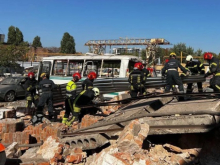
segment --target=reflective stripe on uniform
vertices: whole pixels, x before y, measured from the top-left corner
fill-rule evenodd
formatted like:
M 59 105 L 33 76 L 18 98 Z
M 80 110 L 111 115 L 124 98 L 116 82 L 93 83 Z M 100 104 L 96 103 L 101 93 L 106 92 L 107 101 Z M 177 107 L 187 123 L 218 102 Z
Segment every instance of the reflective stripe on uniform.
M 220 73 L 216 73 L 218 74 L 215 74 L 215 76 L 220 76 Z
M 200 64 L 199 68 L 200 66 L 200 69 L 203 65 L 204 64 Z
M 220 87 L 217 85 L 215 85 L 217 89 L 218 88 L 220 91 Z
M 213 62 L 213 64 L 212 62 L 210 66 L 213 65 L 217 66 L 217 64 Z
M 80 96 L 84 94 L 86 91 L 85 89 L 84 91 L 83 91 L 78 95 L 74 101 L 73 105 L 74 111 L 75 112 L 80 112 L 81 108 L 76 107 L 75 105 Z

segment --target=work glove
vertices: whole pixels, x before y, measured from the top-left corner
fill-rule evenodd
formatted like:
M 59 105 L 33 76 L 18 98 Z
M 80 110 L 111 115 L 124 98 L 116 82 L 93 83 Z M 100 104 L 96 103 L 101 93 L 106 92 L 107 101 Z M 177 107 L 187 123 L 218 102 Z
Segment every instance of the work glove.
M 186 76 L 189 76 L 190 74 L 190 72 L 188 70 L 186 73 Z

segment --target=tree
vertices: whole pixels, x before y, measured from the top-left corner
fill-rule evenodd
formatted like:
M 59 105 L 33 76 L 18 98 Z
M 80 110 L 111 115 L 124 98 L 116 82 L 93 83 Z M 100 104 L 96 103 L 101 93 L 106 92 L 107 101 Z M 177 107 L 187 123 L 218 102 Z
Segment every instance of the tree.
M 17 46 L 13 44 L 5 46 L 6 45 L 1 44 L 0 47 L 0 54 L 1 58 L 0 65 L 1 66 L 9 67 L 15 65 L 16 63 L 16 61 L 23 60 L 25 56 L 26 52 L 27 53 L 29 49 L 26 44 L 27 43 L 23 43 L 18 46 Z
M 61 51 L 59 52 L 64 53 L 72 54 L 76 53 L 75 46 L 75 42 L 73 36 L 72 36 L 67 32 L 65 32 L 61 41 Z
M 200 49 L 198 49 L 195 53 L 196 56 L 201 56 L 203 53 L 204 52 Z
M 41 47 L 42 47 L 41 40 L 40 42 L 40 37 L 38 36 L 36 36 L 33 41 L 32 47 L 33 46 L 34 48 Z
M 8 30 L 8 39 L 7 43 L 17 45 L 19 45 L 23 43 L 23 35 L 19 28 L 12 26 L 10 26 Z
M 7 43 L 12 44 L 14 44 L 16 41 L 16 31 L 14 26 L 10 26 L 8 30 L 8 38 Z

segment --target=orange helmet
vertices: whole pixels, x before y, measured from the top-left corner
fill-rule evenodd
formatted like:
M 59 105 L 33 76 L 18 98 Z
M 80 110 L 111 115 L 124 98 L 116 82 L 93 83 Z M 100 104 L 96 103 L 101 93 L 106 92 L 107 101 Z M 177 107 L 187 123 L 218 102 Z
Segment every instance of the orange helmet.
M 141 62 L 137 62 L 136 64 L 135 62 L 134 69 L 142 70 L 144 67 L 142 63 Z
M 72 77 L 78 80 L 82 79 L 81 78 L 81 77 L 80 73 L 75 73 L 71 76 L 74 76 Z
M 97 78 L 97 74 L 95 72 L 91 72 L 87 75 L 88 79 L 93 80 Z
M 206 52 L 204 55 L 204 60 L 211 60 L 213 57 L 212 53 Z
M 28 75 L 29 78 L 33 78 L 35 76 L 33 72 L 29 72 Z

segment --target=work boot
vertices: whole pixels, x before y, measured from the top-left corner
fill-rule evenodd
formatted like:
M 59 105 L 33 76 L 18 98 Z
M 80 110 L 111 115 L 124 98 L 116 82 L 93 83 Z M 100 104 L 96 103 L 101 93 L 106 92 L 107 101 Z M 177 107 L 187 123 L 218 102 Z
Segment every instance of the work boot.
M 74 122 L 78 122 L 78 117 L 74 116 L 73 116 L 71 120 L 66 122 L 67 127 L 68 126 L 71 126 Z
M 68 120 L 69 119 L 64 117 L 62 120 L 62 123 L 65 124 L 67 123 Z
M 38 113 L 40 114 L 36 114 L 32 117 L 31 121 L 33 125 L 40 124 L 38 123 L 43 123 L 43 121 L 44 115 L 41 113 L 42 114 Z
M 56 115 L 53 113 L 49 112 L 49 116 L 48 119 L 52 122 L 57 122 L 57 115 Z

